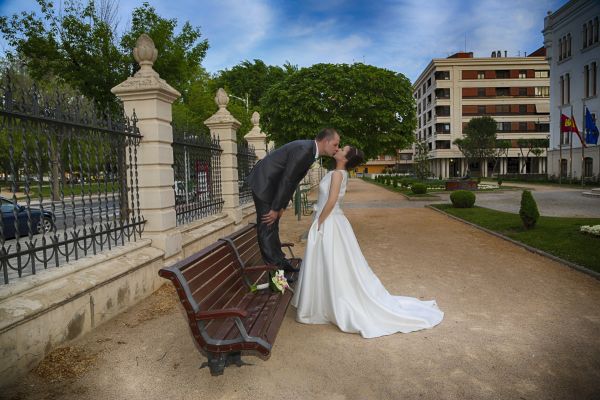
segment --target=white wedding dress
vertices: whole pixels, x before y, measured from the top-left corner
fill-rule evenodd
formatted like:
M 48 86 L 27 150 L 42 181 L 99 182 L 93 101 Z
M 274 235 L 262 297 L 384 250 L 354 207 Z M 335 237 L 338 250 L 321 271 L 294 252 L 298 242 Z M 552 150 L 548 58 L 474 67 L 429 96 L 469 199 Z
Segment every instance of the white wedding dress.
M 400 332 L 406 333 L 423 329 L 431 328 L 441 322 L 444 314 L 439 310 L 435 301 L 421 301 L 417 298 L 390 295 L 369 266 L 362 253 L 352 228 L 342 209 L 342 204 L 349 176 L 345 170 L 338 170 L 343 174 L 343 178 L 338 199 L 334 208 L 319 230 L 317 230 L 318 217 L 328 198 L 333 170 L 326 174 L 321 181 L 319 187 L 319 196 L 313 223 L 308 234 L 307 246 L 292 303 L 297 309 L 297 322 L 309 324 L 321 324 L 334 323 L 344 332 L 359 333 L 365 338 L 372 338 Z

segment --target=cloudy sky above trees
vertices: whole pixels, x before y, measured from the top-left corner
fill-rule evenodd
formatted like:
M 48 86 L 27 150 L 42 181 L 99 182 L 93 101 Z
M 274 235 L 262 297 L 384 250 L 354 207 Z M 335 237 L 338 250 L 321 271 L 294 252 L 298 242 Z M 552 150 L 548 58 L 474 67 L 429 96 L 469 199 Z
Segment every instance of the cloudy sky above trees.
M 181 25 L 187 20 L 200 27 L 203 37 L 209 40 L 210 48 L 202 65 L 211 73 L 234 66 L 244 60 L 261 59 L 268 64 L 281 65 L 288 61 L 301 67 L 319 63 L 346 63 L 361 62 L 403 73 L 413 82 L 433 58 L 443 58 L 457 51 L 473 51 L 476 56 L 487 57 L 495 50 L 507 51 L 509 56 L 529 54 L 543 45 L 543 36 L 541 32 L 547 11 L 555 11 L 568 1 L 564 0 L 286 0 L 151 0 L 159 15 L 168 18 L 176 18 Z M 17 12 L 39 10 L 35 0 L 0 0 L 0 14 L 6 16 Z M 119 27 L 123 30 L 128 26 L 133 8 L 141 5 L 141 1 L 119 0 Z M 0 50 L 6 50 L 6 43 L 0 39 Z

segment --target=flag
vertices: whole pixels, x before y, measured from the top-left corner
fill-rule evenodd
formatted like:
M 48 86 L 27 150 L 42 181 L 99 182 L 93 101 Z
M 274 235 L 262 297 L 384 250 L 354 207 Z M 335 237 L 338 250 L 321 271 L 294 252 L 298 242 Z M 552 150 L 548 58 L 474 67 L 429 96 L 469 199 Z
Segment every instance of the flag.
M 575 120 L 573 116 L 569 117 L 563 114 L 561 114 L 561 132 L 567 132 L 576 133 L 579 138 L 581 143 L 583 147 L 587 147 L 576 125 L 576 124 Z
M 573 130 L 574 120 L 573 120 L 564 114 L 561 114 L 560 127 L 560 131 L 563 132 L 573 132 Z
M 586 142 L 592 144 L 598 144 L 598 139 L 600 135 L 598 128 L 596 125 L 588 108 L 586 106 L 586 115 L 585 119 L 586 131 Z

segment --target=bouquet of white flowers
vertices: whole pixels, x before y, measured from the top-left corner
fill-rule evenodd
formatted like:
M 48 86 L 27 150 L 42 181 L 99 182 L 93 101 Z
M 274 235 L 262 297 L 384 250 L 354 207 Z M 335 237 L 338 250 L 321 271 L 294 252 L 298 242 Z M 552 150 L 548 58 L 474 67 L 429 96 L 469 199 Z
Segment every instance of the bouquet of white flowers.
M 262 284 L 255 284 L 251 286 L 250 291 L 254 292 L 268 288 L 270 288 L 273 292 L 278 293 L 284 293 L 286 289 L 291 289 L 284 274 L 283 270 L 269 271 L 269 282 Z

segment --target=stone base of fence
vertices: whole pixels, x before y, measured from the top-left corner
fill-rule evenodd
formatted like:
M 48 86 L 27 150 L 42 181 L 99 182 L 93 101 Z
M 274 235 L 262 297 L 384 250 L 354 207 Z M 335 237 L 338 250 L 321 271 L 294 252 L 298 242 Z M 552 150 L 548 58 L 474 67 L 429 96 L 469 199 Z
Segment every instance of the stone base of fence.
M 151 246 L 151 240 L 143 239 L 106 253 L 82 259 L 51 271 L 46 271 L 0 288 L 0 387 L 6 385 L 35 367 L 49 352 L 78 338 L 147 297 L 166 282 L 157 275 L 158 270 L 188 256 L 251 222 L 255 222 L 256 216 L 253 203 L 241 207 L 242 221 L 240 225 L 224 212 L 181 227 L 176 233 L 181 235 L 182 250 L 165 258 L 165 251 Z

